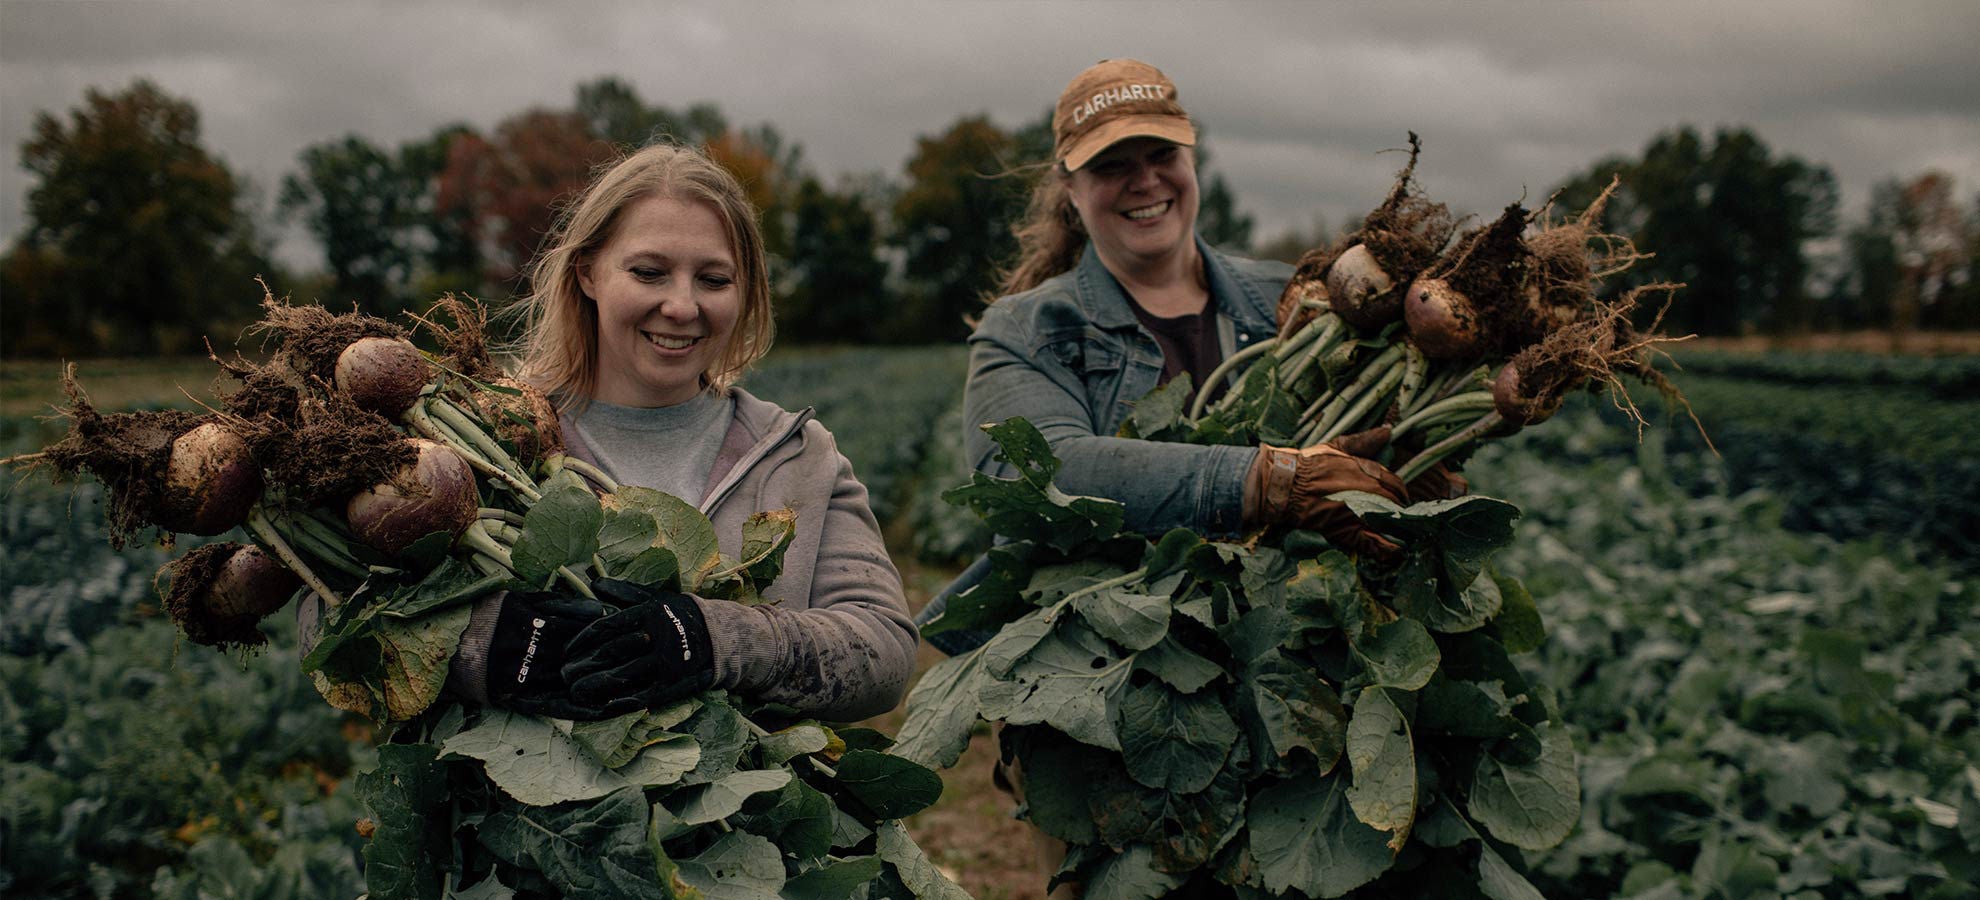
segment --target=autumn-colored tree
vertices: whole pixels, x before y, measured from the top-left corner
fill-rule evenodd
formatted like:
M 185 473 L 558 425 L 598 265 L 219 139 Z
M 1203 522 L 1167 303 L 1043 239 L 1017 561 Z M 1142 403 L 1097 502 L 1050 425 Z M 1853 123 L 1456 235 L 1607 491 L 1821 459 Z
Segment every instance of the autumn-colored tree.
M 435 208 L 442 214 L 460 214 L 466 233 L 480 249 L 491 281 L 509 284 L 521 274 L 561 212 L 560 205 L 586 186 L 595 167 L 612 159 L 617 152 L 611 143 L 593 134 L 586 120 L 574 112 L 532 109 L 500 122 L 491 138 L 465 133 L 452 140 L 439 182 Z
M 438 203 L 439 184 L 455 140 L 475 133 L 468 125 L 456 123 L 436 129 L 430 136 L 402 144 L 398 151 L 398 165 L 407 180 L 419 183 L 417 224 L 420 265 L 411 293 L 422 304 L 448 291 L 486 294 L 481 251 L 471 229 L 472 220 L 465 208 L 441 209 Z
M 1958 206 L 1951 176 L 1935 169 L 1897 185 L 1891 214 L 1893 243 L 1900 274 L 1892 315 L 1893 330 L 1900 333 L 1919 327 L 1947 327 L 1964 319 L 1955 301 L 1968 277 L 1975 237 L 1970 233 L 1971 224 Z
M 708 140 L 702 147 L 714 161 L 723 166 L 738 179 L 751 203 L 759 212 L 766 253 L 773 259 L 773 267 L 783 265 L 791 251 L 789 217 L 802 176 L 800 166 L 801 151 L 795 146 L 787 146 L 779 133 L 768 124 L 747 131 L 728 129 Z
M 241 201 L 241 185 L 229 168 L 201 145 L 198 112 L 189 101 L 170 96 L 149 81 L 139 80 L 120 92 L 86 91 L 83 103 L 62 117 L 43 111 L 36 116 L 31 137 L 21 145 L 22 165 L 35 179 L 27 194 L 28 226 L 4 267 L 8 310 L 6 353 L 116 354 L 181 353 L 198 350 L 204 334 L 225 338 L 250 319 L 261 292 L 251 279 L 270 265 Z

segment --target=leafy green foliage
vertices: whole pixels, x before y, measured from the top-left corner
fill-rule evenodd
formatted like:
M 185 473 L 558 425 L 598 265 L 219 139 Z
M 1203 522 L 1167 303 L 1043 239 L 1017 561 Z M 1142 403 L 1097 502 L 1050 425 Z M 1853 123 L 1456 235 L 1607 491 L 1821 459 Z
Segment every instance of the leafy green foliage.
M 1409 836 L 1420 809 L 1446 806 L 1471 836 L 1438 847 L 1447 876 L 1477 882 L 1479 864 L 1462 858 L 1484 835 L 1525 848 L 1557 844 L 1578 819 L 1578 782 L 1564 733 L 1543 714 L 1518 720 L 1505 694 L 1527 690 L 1489 630 L 1501 608 L 1500 576 L 1485 575 L 1487 559 L 1513 539 L 1514 506 L 1482 496 L 1401 508 L 1374 496 L 1352 494 L 1348 502 L 1405 549 L 1402 561 L 1385 565 L 1352 559 L 1302 535 L 1286 536 L 1277 546 L 1212 543 L 1176 530 L 1155 541 L 1119 534 L 1118 505 L 1067 499 L 1050 484 L 1057 465 L 1030 424 L 1014 420 L 987 429 L 1021 476 L 1001 482 L 979 475 L 961 495 L 1030 550 L 1004 556 L 1006 602 L 952 605 L 974 627 L 1001 626 L 991 642 L 929 674 L 912 695 L 897 752 L 923 762 L 951 762 L 975 717 L 1000 721 L 1030 784 L 1040 827 L 1074 845 L 1064 875 L 1085 883 L 1088 896 L 1159 896 L 1192 877 L 1209 875 L 1231 887 L 1318 897 L 1347 896 L 1428 850 Z M 1446 720 L 1469 712 L 1467 690 L 1499 691 L 1502 716 L 1417 729 L 1418 703 L 1440 700 Z M 1516 869 L 1500 867 L 1494 884 L 1519 885 Z M 1125 555 L 1143 564 L 1129 571 L 1109 560 Z M 1404 589 L 1411 582 L 1428 585 L 1419 599 Z
M 846 862 L 867 873 L 865 837 L 891 820 L 924 809 L 941 794 L 937 775 L 906 759 L 873 749 L 851 749 L 825 725 L 806 721 L 769 734 L 722 693 L 708 693 L 662 708 L 584 724 L 445 703 L 400 726 L 380 755 L 388 762 L 366 796 L 381 824 L 367 850 L 369 893 L 380 900 L 436 900 L 453 890 L 548 890 L 564 896 L 620 898 L 777 896 L 787 879 Z M 525 520 L 514 554 L 532 556 L 532 573 L 547 578 L 558 566 L 581 567 L 595 554 L 620 560 L 630 572 L 644 555 L 658 551 L 681 564 L 664 570 L 682 586 L 712 597 L 749 597 L 776 578 L 793 528 L 788 512 L 759 514 L 744 528 L 741 560 L 720 554 L 712 527 L 696 509 L 662 493 L 631 488 L 598 498 L 553 476 Z M 878 873 L 947 880 L 880 853 Z M 828 891 L 838 880 L 810 875 L 809 890 Z M 396 764 L 409 757 L 423 768 Z M 836 827 L 842 817 L 857 827 Z
M 1980 755 L 1980 724 L 1972 699 L 1980 688 L 1980 629 L 1975 626 L 1973 585 L 1957 568 L 1891 545 L 1847 543 L 1781 528 L 1786 502 L 1765 492 L 1729 490 L 1730 472 L 1706 455 L 1668 452 L 1673 440 L 1653 430 L 1640 448 L 1585 408 L 1478 455 L 1467 470 L 1476 483 L 1500 484 L 1528 512 L 1518 540 L 1494 562 L 1547 598 L 1550 637 L 1520 668 L 1552 683 L 1576 685 L 1553 701 L 1577 746 L 1583 787 L 1577 828 L 1555 849 L 1526 855 L 1528 875 L 1545 896 L 1963 897 L 1980 873 L 1970 820 L 1952 808 L 1972 809 L 1972 767 Z

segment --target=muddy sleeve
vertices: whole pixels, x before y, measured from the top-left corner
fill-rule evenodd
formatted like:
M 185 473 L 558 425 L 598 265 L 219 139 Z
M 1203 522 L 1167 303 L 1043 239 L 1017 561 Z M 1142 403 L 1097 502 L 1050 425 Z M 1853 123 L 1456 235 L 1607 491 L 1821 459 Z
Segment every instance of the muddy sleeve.
M 909 614 L 899 575 L 887 553 L 864 486 L 853 475 L 851 465 L 833 449 L 839 466 L 817 534 L 808 608 L 786 603 L 753 606 L 703 599 L 700 604 L 709 628 L 716 664 L 716 685 L 756 699 L 788 705 L 805 714 L 832 721 L 853 721 L 887 712 L 900 703 L 913 670 L 918 634 Z M 787 556 L 786 572 L 804 561 Z M 792 552 L 802 550 L 803 540 L 793 542 Z

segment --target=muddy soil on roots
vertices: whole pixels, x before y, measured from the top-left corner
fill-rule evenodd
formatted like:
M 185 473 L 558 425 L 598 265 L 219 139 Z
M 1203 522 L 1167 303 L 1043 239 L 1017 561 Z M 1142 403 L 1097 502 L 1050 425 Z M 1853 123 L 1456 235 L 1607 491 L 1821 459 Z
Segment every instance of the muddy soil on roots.
M 307 379 L 319 379 L 326 384 L 333 383 L 337 358 L 352 342 L 365 337 L 408 338 L 406 329 L 390 322 L 358 313 L 334 314 L 317 305 L 291 305 L 267 295 L 263 300 L 264 318 L 253 328 L 278 342 L 279 346 L 274 356 L 274 365 L 283 365 Z
M 1446 205 L 1428 200 L 1412 177 L 1421 151 L 1421 140 L 1411 131 L 1409 159 L 1383 203 L 1369 213 L 1360 229 L 1342 241 L 1340 249 L 1363 242 L 1383 270 L 1395 283 L 1397 291 L 1404 290 L 1414 277 L 1434 262 L 1455 231 L 1455 223 Z
M 166 483 L 173 442 L 207 418 L 189 410 L 165 410 L 102 414 L 92 406 L 76 381 L 72 367 L 64 376 L 64 388 L 71 400 L 66 414 L 73 421 L 68 435 L 43 450 L 43 461 L 65 478 L 87 473 L 110 489 L 106 512 L 111 546 L 121 549 L 131 537 L 169 515 L 186 498 L 173 496 Z
M 493 360 L 488 343 L 486 307 L 472 298 L 463 298 L 448 292 L 437 300 L 425 315 L 413 317 L 425 331 L 431 334 L 440 347 L 443 364 L 454 371 L 475 380 L 492 383 L 504 377 L 505 373 Z
M 1621 378 L 1627 375 L 1654 388 L 1675 406 L 1691 410 L 1680 390 L 1653 365 L 1662 345 L 1684 340 L 1655 333 L 1671 295 L 1681 285 L 1658 283 L 1631 290 L 1612 303 L 1598 304 L 1598 313 L 1570 323 L 1513 356 L 1511 362 L 1519 371 L 1520 393 L 1544 408 L 1557 407 L 1568 392 L 1586 387 L 1591 390 L 1607 387 L 1615 404 L 1640 425 L 1646 423 Z M 1652 296 L 1662 296 L 1663 304 L 1649 328 L 1640 330 L 1631 324 L 1631 314 Z
M 1533 256 L 1521 237 L 1530 218 L 1524 207 L 1516 203 L 1508 206 L 1494 222 L 1472 231 L 1461 238 L 1448 263 L 1438 267 L 1446 270 L 1441 277 L 1468 300 L 1478 317 L 1485 347 L 1514 350 L 1535 330 L 1528 314 L 1524 289 L 1533 268 Z
M 1533 287 L 1529 294 L 1535 307 L 1532 314 L 1550 331 L 1593 313 L 1601 280 L 1624 271 L 1649 254 L 1639 253 L 1628 237 L 1600 230 L 1601 217 L 1621 182 L 1615 178 L 1580 215 L 1544 225 L 1526 241 L 1534 259 Z M 1532 336 L 1526 343 L 1538 341 L 1543 334 Z
M 336 392 L 303 400 L 297 422 L 272 422 L 249 441 L 263 460 L 268 481 L 282 486 L 290 499 L 309 505 L 341 505 L 350 495 L 387 480 L 413 461 L 417 454 L 403 432 L 382 417 L 363 409 Z

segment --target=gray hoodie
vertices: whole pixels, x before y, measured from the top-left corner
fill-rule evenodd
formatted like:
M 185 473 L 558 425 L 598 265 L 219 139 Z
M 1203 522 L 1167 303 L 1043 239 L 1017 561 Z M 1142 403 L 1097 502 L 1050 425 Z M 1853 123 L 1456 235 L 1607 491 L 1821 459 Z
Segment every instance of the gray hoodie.
M 786 552 L 782 576 L 764 592 L 772 603 L 754 606 L 696 597 L 706 620 L 715 657 L 715 687 L 833 721 L 856 720 L 889 711 L 900 702 L 912 673 L 918 636 L 908 614 L 900 577 L 887 552 L 863 487 L 831 434 L 806 411 L 793 413 L 734 388 L 735 414 L 709 477 L 709 490 L 699 507 L 713 522 L 723 553 L 740 554 L 742 525 L 753 513 L 788 507 L 796 512 L 796 533 Z M 485 700 L 486 652 L 500 606 L 500 596 L 478 603 L 449 676 L 449 688 L 471 699 Z M 566 426 L 567 452 L 595 464 L 597 455 Z

